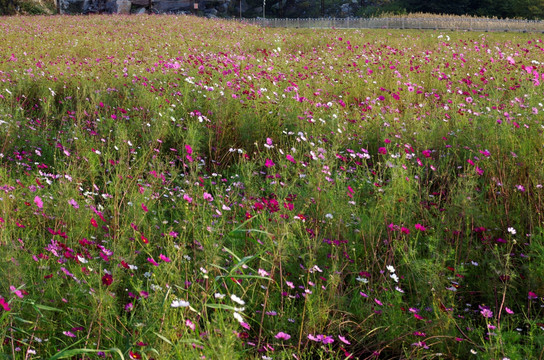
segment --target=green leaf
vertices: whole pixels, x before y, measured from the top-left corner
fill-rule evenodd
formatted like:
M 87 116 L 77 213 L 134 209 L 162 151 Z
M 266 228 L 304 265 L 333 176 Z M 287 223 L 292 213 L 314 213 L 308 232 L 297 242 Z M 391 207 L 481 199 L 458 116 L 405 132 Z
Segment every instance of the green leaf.
M 153 332 L 155 335 L 170 345 L 173 345 L 172 342 L 162 335 L 159 334 L 155 332 Z
M 36 308 L 42 310 L 53 311 L 60 312 L 64 312 L 63 310 L 56 308 L 45 305 L 37 304 L 33 303 L 35 304 L 31 304 Z
M 216 309 L 223 309 L 227 310 L 236 311 L 236 309 L 232 306 L 227 305 L 223 304 L 219 304 L 209 303 L 204 305 L 207 306 L 205 307 Z
M 239 260 L 239 261 L 230 271 L 231 274 L 237 269 L 250 261 L 255 258 L 257 257 L 255 256 L 247 256 Z
M 221 278 L 251 278 L 262 279 L 271 281 L 274 280 L 268 277 L 264 277 L 259 275 L 218 275 L 220 276 L 216 276 L 216 280 L 220 279 Z

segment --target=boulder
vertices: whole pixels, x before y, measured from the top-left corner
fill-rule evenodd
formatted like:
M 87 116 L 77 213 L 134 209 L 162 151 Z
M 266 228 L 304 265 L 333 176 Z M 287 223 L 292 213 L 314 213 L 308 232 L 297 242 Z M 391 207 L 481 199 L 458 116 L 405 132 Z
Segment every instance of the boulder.
M 341 16 L 345 16 L 343 17 L 349 16 L 350 12 L 350 4 L 346 3 L 340 6 L 340 10 Z
M 90 5 L 88 1 L 87 2 L 87 4 L 85 4 L 86 1 L 82 0 L 59 0 L 59 9 L 61 14 L 78 14 L 83 13 L 85 12 L 83 11 L 88 9 Z
M 132 5 L 131 1 L 127 0 L 116 0 L 117 8 L 116 14 L 122 14 L 126 15 L 130 14 L 131 7 Z
M 136 6 L 147 7 L 151 5 L 151 1 L 149 0 L 131 0 L 132 5 Z
M 145 14 L 147 10 L 146 9 L 145 7 L 134 7 L 131 9 L 131 13 L 137 15 L 141 15 Z
M 219 4 L 221 5 L 216 6 L 217 11 L 222 14 L 226 13 L 229 7 L 229 4 L 225 2 L 226 3 Z
M 213 8 L 209 9 L 204 10 L 204 15 L 207 17 L 217 17 L 218 11 L 217 9 Z
M 152 3 L 152 7 L 156 12 L 163 13 L 179 13 L 187 11 L 191 11 L 193 8 L 193 0 L 154 0 Z
M 117 0 L 59 0 L 58 2 L 59 10 L 60 14 L 81 14 L 104 13 L 117 13 L 118 9 Z
M 101 3 L 105 3 L 104 4 L 103 6 L 99 6 L 99 12 L 102 13 L 113 14 L 117 13 L 118 10 L 117 5 L 117 1 L 115 0 L 111 0 L 103 1 L 101 2 L 100 0 L 97 2 Z

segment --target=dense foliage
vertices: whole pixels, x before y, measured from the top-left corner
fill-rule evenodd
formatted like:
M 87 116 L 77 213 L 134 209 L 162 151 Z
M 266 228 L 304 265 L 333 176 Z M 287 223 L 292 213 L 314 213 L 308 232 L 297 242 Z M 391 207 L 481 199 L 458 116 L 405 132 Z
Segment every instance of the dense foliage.
M 254 9 L 265 3 L 267 15 L 273 17 L 292 17 L 351 16 L 361 16 L 366 17 L 389 13 L 399 14 L 414 13 L 446 14 L 506 18 L 544 19 L 544 0 L 461 0 L 457 1 L 443 0 L 394 0 L 358 1 L 354 2 L 343 0 L 280 0 L 246 0 L 250 7 Z M 343 13 L 339 10 L 343 4 L 349 4 L 354 13 L 350 14 Z M 252 15 L 261 16 L 258 12 Z
M 539 357 L 544 346 L 544 245 L 543 38 L 532 34 L 421 31 L 265 29 L 238 23 L 172 16 L 6 17 L 0 24 L 0 323 L 0 359 L 120 358 L 131 359 L 363 359 L 367 358 L 530 359 Z

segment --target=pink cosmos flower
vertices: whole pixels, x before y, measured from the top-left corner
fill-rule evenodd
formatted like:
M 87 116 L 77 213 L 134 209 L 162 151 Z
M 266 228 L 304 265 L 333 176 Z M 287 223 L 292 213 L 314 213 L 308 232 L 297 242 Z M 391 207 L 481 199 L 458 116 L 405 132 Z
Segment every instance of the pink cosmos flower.
M 70 331 L 63 331 L 63 334 L 69 337 L 75 338 L 77 336 L 74 334 Z
M 268 168 L 273 166 L 276 164 L 270 159 L 266 159 L 265 162 L 265 166 Z
M 513 312 L 510 308 L 506 307 L 505 306 L 505 311 L 509 314 L 514 314 L 514 310 Z
M 10 287 L 10 291 L 16 295 L 17 297 L 22 298 L 24 297 L 22 292 L 16 288 L 12 285 Z
M 191 155 L 193 151 L 191 146 L 189 145 L 185 145 L 185 148 L 188 155 Z
M 142 202 L 141 206 L 144 212 L 148 212 L 148 210 L 147 206 L 143 203 Z
M 280 331 L 280 333 L 279 331 L 275 337 L 276 339 L 287 340 L 288 340 L 292 337 L 289 334 L 285 333 Z
M 378 153 L 381 154 L 385 154 L 383 155 L 387 154 L 387 149 L 385 147 L 381 147 L 378 149 Z
M 185 325 L 190 329 L 193 331 L 195 330 L 196 326 L 191 320 L 187 319 L 185 322 Z
M 426 231 L 426 228 L 422 225 L 418 223 L 416 224 L 415 225 L 415 229 L 421 231 Z
M 309 334 L 308 337 L 308 339 L 314 341 L 319 342 L 321 341 L 317 336 L 316 338 L 313 334 Z
M 288 154 L 287 156 L 286 154 L 286 159 L 291 162 L 295 164 L 296 164 L 296 160 L 294 159 L 292 155 Z
M 171 260 L 170 258 L 162 254 L 160 254 L 159 257 L 162 261 L 166 262 L 170 262 Z
M 214 200 L 213 196 L 210 194 L 206 192 L 204 192 L 203 196 L 204 200 L 206 200 L 210 202 Z
M 0 305 L 6 312 L 11 311 L 11 308 L 10 308 L 8 303 L 3 299 L 5 298 L 0 297 Z
M 352 344 L 344 337 L 340 335 L 338 335 L 339 340 L 344 343 L 348 345 Z
M 268 272 L 263 269 L 259 268 L 258 273 L 260 276 L 265 277 L 271 275 Z
M 378 306 L 383 306 L 383 303 L 379 300 L 375 298 L 374 300 L 376 304 L 380 305 Z
M 321 335 L 317 335 L 318 340 L 325 344 L 325 345 L 330 344 L 334 342 L 334 338 L 330 336 L 319 334 Z
M 192 203 L 192 199 L 193 201 L 192 197 L 188 196 L 190 195 L 184 194 L 183 198 L 189 203 Z
M 37 207 L 41 209 L 43 208 L 43 202 L 42 200 L 39 196 L 35 196 L 34 201 Z
M 481 315 L 485 318 L 489 318 L 493 317 L 493 312 L 490 310 L 486 308 L 485 308 L 480 311 Z
M 70 205 L 76 209 L 80 208 L 79 207 L 78 203 L 73 199 L 72 199 L 68 201 L 69 205 Z
M 153 258 L 149 257 L 147 259 L 148 263 L 149 261 L 152 265 L 156 266 L 160 266 L 159 265 Z

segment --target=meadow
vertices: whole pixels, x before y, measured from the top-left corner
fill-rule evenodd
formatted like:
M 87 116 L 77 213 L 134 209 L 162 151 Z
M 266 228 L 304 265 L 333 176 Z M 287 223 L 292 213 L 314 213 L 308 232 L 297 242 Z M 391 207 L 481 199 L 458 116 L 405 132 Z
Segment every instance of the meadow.
M 0 339 L 0 359 L 537 359 L 544 357 L 544 166 L 544 47 L 541 34 L 397 30 L 329 30 L 262 28 L 240 23 L 180 16 L 3 17 L 0 22 Z

